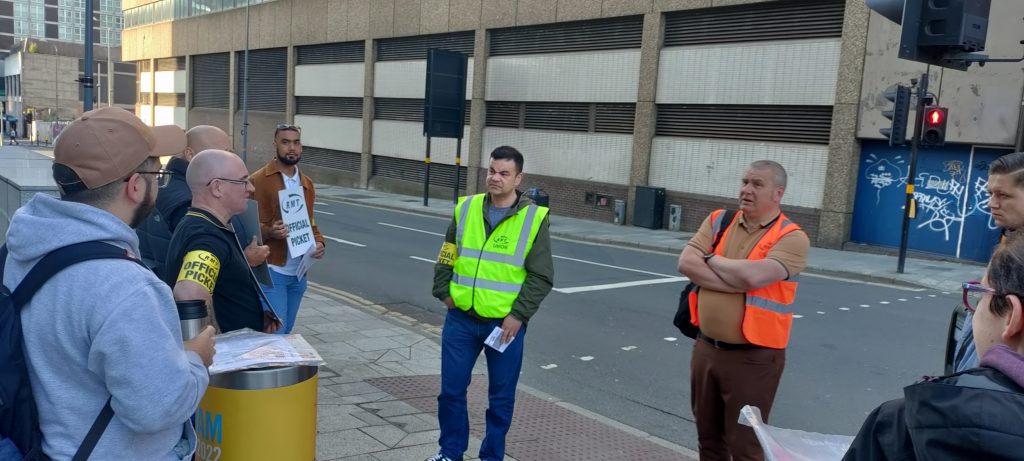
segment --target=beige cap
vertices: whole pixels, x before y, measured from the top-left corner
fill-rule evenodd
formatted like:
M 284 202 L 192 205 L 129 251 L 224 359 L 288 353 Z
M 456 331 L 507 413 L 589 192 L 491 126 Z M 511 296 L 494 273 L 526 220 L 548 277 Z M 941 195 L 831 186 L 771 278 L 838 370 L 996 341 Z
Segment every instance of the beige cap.
M 149 127 L 133 114 L 121 108 L 106 107 L 87 112 L 64 129 L 55 141 L 54 162 L 71 168 L 79 177 L 86 189 L 94 189 L 111 183 L 129 174 L 148 158 L 177 154 L 186 148 L 186 138 L 183 129 L 173 125 Z

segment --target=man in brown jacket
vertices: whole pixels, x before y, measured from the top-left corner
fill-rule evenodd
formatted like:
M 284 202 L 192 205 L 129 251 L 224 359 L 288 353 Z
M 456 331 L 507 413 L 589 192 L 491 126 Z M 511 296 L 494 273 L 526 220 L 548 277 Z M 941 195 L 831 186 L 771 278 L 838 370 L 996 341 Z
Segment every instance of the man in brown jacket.
M 279 190 L 291 188 L 302 188 L 315 242 L 314 259 L 321 259 L 325 252 L 324 239 L 317 226 L 314 217 L 315 189 L 312 181 L 299 171 L 298 164 L 302 155 L 301 129 L 296 125 L 280 124 L 275 128 L 274 145 L 277 154 L 268 164 L 251 175 L 259 210 L 261 232 L 264 242 L 270 249 L 268 260 L 273 287 L 263 286 L 264 292 L 275 310 L 285 323 L 278 332 L 282 334 L 290 333 L 294 325 L 301 299 L 307 287 L 306 276 L 298 277 L 297 271 L 302 255 L 289 255 L 287 239 L 288 227 L 283 223 L 279 199 Z

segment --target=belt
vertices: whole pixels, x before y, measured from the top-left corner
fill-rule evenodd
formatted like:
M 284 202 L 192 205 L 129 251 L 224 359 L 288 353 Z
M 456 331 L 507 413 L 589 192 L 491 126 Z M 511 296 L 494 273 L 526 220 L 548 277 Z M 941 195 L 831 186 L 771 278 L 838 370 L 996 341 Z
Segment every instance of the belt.
M 479 323 L 488 323 L 497 320 L 501 320 L 504 318 L 489 318 L 480 316 L 472 307 L 468 310 L 462 311 L 464 313 L 471 319 Z M 456 309 L 461 310 L 457 306 Z
M 707 336 L 701 332 L 702 333 L 698 333 L 698 338 L 713 347 L 720 350 L 748 350 L 761 348 L 763 347 L 753 344 L 737 344 L 720 341 Z

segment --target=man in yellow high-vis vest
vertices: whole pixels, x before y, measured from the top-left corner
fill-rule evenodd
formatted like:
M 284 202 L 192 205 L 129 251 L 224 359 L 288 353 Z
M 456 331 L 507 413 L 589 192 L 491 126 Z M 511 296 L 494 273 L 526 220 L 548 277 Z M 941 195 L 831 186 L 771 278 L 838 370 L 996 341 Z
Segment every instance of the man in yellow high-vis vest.
M 502 145 L 491 152 L 487 180 L 487 193 L 460 198 L 435 267 L 433 294 L 448 307 L 442 336 L 441 390 L 438 399 L 439 439 L 440 451 L 427 461 L 461 461 L 468 447 L 469 427 L 466 395 L 474 365 L 482 349 L 487 357 L 489 388 L 489 405 L 486 415 L 486 431 L 478 456 L 482 461 L 504 460 L 505 438 L 511 424 L 517 383 L 522 363 L 526 325 L 553 286 L 553 268 L 548 227 L 548 209 L 537 205 L 517 189 L 523 178 L 523 155 L 514 148 Z M 499 347 L 504 347 L 503 353 L 485 342 L 495 329 L 500 329 Z

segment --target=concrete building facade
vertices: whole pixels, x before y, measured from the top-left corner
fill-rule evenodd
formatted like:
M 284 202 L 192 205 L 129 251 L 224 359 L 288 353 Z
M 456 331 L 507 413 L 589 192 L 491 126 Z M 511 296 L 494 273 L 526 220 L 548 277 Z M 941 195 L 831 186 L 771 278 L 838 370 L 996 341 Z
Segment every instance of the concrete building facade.
M 84 74 L 85 0 L 0 0 L 0 56 L 3 60 L 4 126 L 16 124 L 20 133 L 24 131 L 25 114 L 30 112 L 39 120 L 71 120 L 82 112 L 82 91 L 77 80 Z M 135 81 L 137 74 L 133 63 L 119 63 L 122 24 L 122 5 L 120 0 L 93 0 L 94 14 L 93 32 L 95 61 L 100 66 L 91 70 L 97 81 L 93 101 L 102 104 L 111 103 L 128 107 L 134 107 L 136 95 Z
M 31 112 L 35 120 L 60 120 L 69 121 L 80 115 L 83 109 L 83 93 L 81 85 L 77 80 L 83 76 L 84 66 L 84 50 L 81 44 L 24 40 L 3 60 L 4 85 L 6 90 L 4 106 L 8 116 L 8 122 L 17 121 L 19 132 L 24 132 L 25 113 Z M 137 98 L 135 64 L 118 62 L 115 53 L 113 66 L 108 67 L 105 49 L 96 49 L 93 73 L 96 83 L 93 94 L 94 107 L 105 106 L 109 104 L 133 110 Z
M 273 125 L 286 121 L 303 127 L 306 171 L 322 181 L 358 187 L 421 193 L 425 146 L 422 128 L 426 49 L 438 47 L 469 55 L 468 111 L 460 165 L 465 193 L 483 190 L 487 154 L 497 145 L 516 145 L 527 156 L 525 187 L 543 187 L 555 213 L 611 221 L 616 199 L 627 203 L 627 221 L 632 223 L 638 189 L 664 188 L 667 203 L 682 206 L 682 229 L 694 230 L 711 209 L 735 205 L 740 176 L 748 162 L 764 158 L 780 161 L 791 174 L 783 211 L 807 230 L 815 245 L 836 248 L 849 244 L 855 224 L 865 148 L 877 135 L 878 84 L 908 76 L 891 63 L 896 31 L 857 0 L 275 0 L 249 6 L 248 163 L 254 169 L 271 157 Z M 139 62 L 140 116 L 152 123 L 213 124 L 233 133 L 236 151 L 241 152 L 246 10 L 244 2 L 227 0 L 206 11 L 192 9 L 196 0 L 124 1 L 125 17 L 141 17 L 142 9 L 184 11 L 147 22 L 132 21 L 123 36 L 125 59 Z M 432 194 L 450 198 L 456 169 L 454 140 L 436 139 L 432 145 Z M 977 137 L 951 137 L 950 142 L 1006 146 L 1012 137 L 973 130 Z M 1007 106 L 999 123 L 1016 126 L 1020 90 L 1019 65 L 1015 97 L 990 102 Z M 1024 17 L 1024 7 L 1010 0 L 994 0 L 1001 15 Z M 1007 89 L 1013 66 L 986 66 Z M 887 246 L 885 239 L 868 235 L 864 243 Z M 1019 27 L 997 39 L 1009 42 Z

